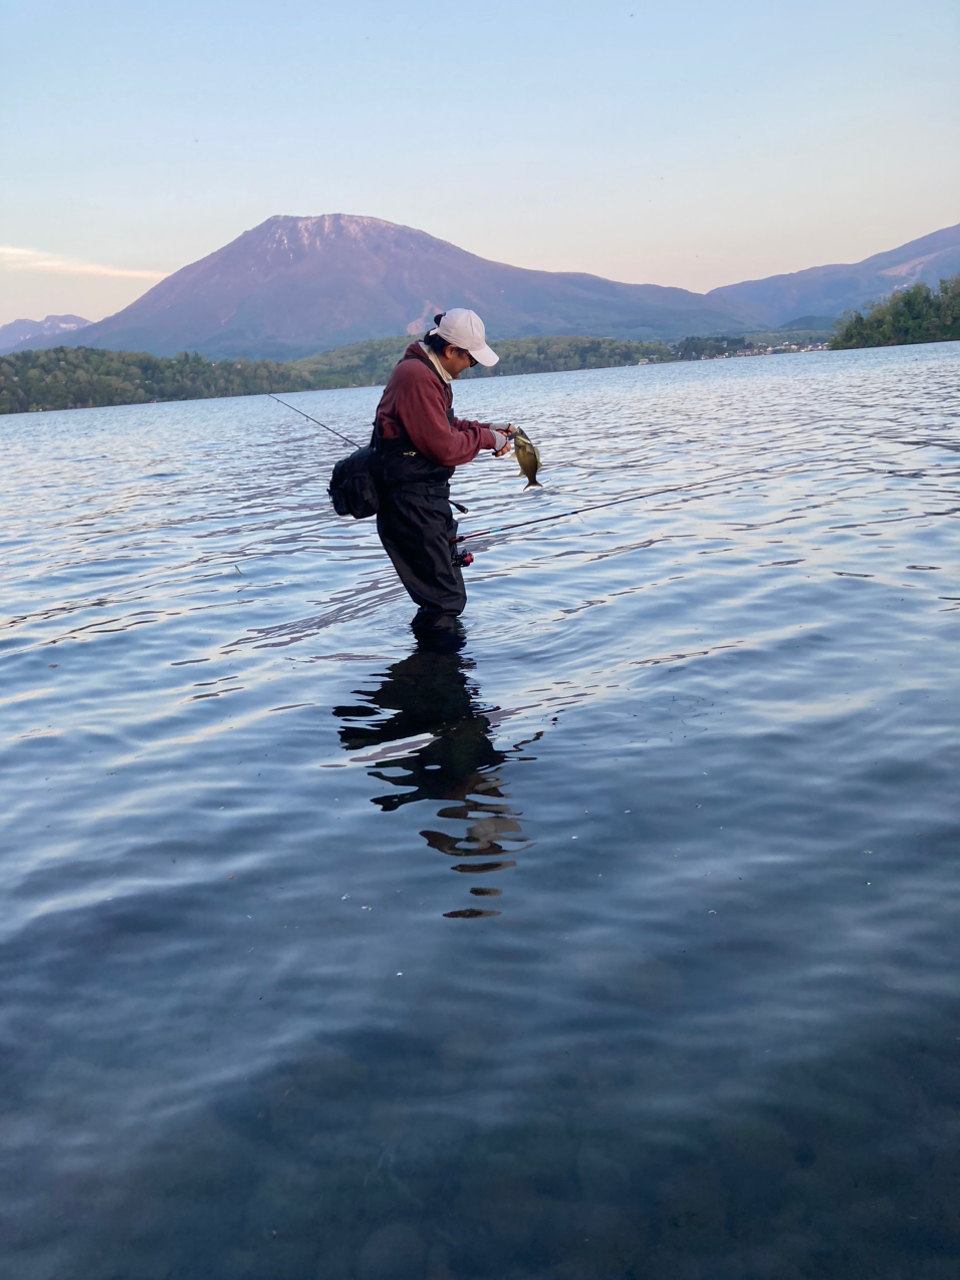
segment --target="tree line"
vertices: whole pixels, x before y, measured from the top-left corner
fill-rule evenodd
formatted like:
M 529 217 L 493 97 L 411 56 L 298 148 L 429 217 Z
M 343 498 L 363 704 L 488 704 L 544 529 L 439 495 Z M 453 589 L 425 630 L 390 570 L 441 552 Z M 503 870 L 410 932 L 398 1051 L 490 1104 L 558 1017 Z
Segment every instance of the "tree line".
M 143 353 L 118 352 L 82 347 L 56 347 L 48 350 L 17 352 L 0 357 L 0 414 L 235 396 L 383 384 L 412 338 L 398 337 L 368 341 L 292 362 L 233 360 L 212 362 L 195 353 L 166 358 Z M 538 338 L 497 342 L 501 361 L 492 372 L 478 367 L 474 374 L 510 374 L 607 367 L 676 358 L 667 345 L 589 338 Z
M 663 343 L 580 337 L 539 337 L 523 339 L 492 340 L 500 360 L 493 368 L 477 366 L 461 375 L 461 379 L 615 367 L 647 362 L 669 361 L 676 358 L 671 348 Z M 289 366 L 310 374 L 316 389 L 349 386 L 382 385 L 413 338 L 407 336 L 366 341 L 298 360 Z
M 162 358 L 143 353 L 119 352 L 80 347 L 56 347 L 48 350 L 19 352 L 0 356 L 0 414 L 258 394 L 270 391 L 294 391 L 311 389 L 310 377 L 292 367 L 272 361 L 235 361 L 211 362 L 198 355 L 184 353 L 173 358 Z
M 941 280 L 937 292 L 922 282 L 895 292 L 888 300 L 874 303 L 865 314 L 858 310 L 844 317 L 829 344 L 833 350 L 868 347 L 960 340 L 960 275 Z

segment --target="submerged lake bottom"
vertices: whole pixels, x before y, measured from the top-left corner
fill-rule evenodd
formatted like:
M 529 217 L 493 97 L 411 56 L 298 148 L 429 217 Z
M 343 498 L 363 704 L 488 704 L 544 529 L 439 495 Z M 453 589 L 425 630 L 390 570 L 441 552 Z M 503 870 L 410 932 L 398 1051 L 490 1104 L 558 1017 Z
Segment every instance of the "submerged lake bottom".
M 960 1272 L 960 1118 L 958 526 L 960 343 L 483 380 L 456 387 L 458 414 L 523 425 L 543 454 L 542 490 L 525 491 L 514 461 L 483 458 L 458 472 L 454 487 L 472 552 L 462 644 L 417 642 L 412 612 L 369 523 L 337 520 L 324 491 L 342 444 L 268 399 L 254 398 L 11 417 L 1 423 L 9 479 L 0 542 L 2 844 L 0 848 L 0 1273 L 24 1280 L 950 1280 Z M 291 403 L 359 441 L 379 396 L 367 388 L 291 396 Z

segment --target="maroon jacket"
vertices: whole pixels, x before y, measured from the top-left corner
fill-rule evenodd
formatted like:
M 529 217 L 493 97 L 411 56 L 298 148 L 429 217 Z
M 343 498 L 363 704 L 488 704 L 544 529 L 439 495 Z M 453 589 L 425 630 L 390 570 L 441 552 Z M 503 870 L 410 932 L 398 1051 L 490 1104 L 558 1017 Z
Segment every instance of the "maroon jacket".
M 398 424 L 402 425 L 414 447 L 430 460 L 442 466 L 453 467 L 472 461 L 481 450 L 495 448 L 494 432 L 487 424 L 453 418 L 452 425 L 447 416 L 453 401 L 452 385 L 444 383 L 417 341 L 407 348 L 405 356 L 390 375 L 377 409 L 376 419 L 384 440 L 396 439 L 400 434 Z

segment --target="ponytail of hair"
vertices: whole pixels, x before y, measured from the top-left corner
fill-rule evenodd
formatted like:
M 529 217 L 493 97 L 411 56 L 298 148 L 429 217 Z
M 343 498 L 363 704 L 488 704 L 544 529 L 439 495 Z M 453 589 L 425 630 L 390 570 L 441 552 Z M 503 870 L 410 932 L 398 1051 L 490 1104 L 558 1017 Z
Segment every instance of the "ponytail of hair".
M 446 339 L 442 338 L 438 332 L 436 326 L 425 334 L 422 342 L 437 355 L 443 355 L 447 347 L 451 345 Z M 442 319 L 445 313 L 441 312 L 436 314 L 434 318 L 434 325 L 438 326 Z

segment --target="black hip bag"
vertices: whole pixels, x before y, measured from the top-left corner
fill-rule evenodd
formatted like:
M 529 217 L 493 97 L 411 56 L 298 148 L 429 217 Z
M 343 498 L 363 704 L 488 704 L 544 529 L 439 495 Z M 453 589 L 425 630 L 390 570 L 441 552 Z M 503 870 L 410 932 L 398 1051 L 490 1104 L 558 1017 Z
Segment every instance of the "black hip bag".
M 371 467 L 376 455 L 372 446 L 366 446 L 337 462 L 333 469 L 328 489 L 329 496 L 338 515 L 362 519 L 375 515 L 379 509 L 379 495 Z
M 455 468 L 439 466 L 417 450 L 401 424 L 399 438 L 384 440 L 375 421 L 370 444 L 335 463 L 327 490 L 338 515 L 362 519 L 376 515 L 380 508 L 380 489 L 407 488 L 430 486 L 430 490 L 436 489 L 436 496 L 447 497 L 448 481 Z M 445 413 L 452 427 L 454 422 L 453 411 L 450 407 Z

